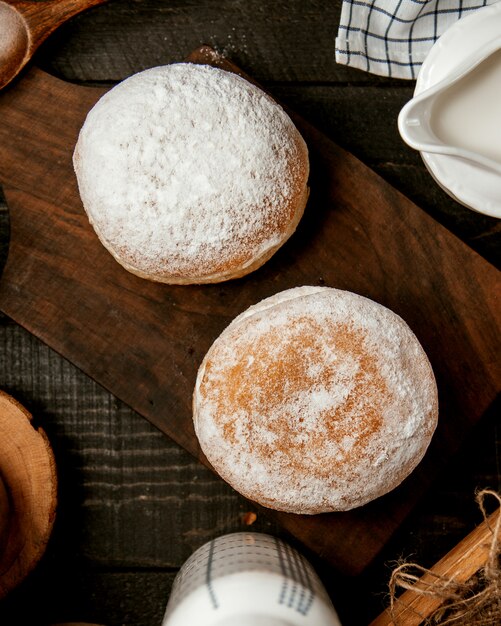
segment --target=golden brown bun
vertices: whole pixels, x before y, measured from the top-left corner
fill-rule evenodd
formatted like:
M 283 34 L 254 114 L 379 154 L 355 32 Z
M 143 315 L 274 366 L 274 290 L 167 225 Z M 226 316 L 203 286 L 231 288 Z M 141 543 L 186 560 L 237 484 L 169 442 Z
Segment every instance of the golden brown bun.
M 438 411 L 437 389 L 430 364 L 418 341 L 404 321 L 388 309 L 368 299 L 349 292 L 323 287 L 302 287 L 282 292 L 252 307 L 235 319 L 210 348 L 199 370 L 193 401 L 194 425 L 202 449 L 215 470 L 239 492 L 264 506 L 290 512 L 311 514 L 357 507 L 393 489 L 412 471 L 424 455 L 436 426 Z

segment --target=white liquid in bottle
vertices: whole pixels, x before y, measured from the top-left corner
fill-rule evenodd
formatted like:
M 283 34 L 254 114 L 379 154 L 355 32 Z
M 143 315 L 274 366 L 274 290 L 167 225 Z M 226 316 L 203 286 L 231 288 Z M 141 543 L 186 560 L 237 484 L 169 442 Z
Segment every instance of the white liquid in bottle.
M 162 626 L 342 626 L 320 580 L 308 561 L 289 545 L 276 538 L 260 533 L 236 533 L 220 537 L 199 548 L 184 564 L 175 579 Z

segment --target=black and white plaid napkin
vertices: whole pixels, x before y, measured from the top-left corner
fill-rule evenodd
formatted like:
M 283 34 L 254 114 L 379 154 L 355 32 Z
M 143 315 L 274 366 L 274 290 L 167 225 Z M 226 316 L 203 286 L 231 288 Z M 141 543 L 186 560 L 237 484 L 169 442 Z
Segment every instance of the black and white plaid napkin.
M 398 78 L 414 79 L 422 63 L 436 39 L 451 25 L 460 18 L 483 6 L 493 4 L 499 0 L 343 0 L 339 30 L 336 40 L 336 59 L 338 63 L 352 66 L 376 74 Z

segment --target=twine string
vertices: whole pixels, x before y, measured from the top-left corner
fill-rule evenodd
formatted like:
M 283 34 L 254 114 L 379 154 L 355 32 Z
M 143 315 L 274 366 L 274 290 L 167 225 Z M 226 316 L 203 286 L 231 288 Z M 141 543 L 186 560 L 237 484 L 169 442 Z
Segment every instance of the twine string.
M 487 514 L 484 503 L 487 496 L 495 498 L 501 508 L 501 498 L 496 492 L 487 489 L 479 492 L 476 496 L 476 500 L 491 533 L 492 537 L 486 562 L 476 575 L 464 582 L 459 582 L 450 577 L 438 574 L 415 563 L 403 563 L 393 570 L 389 584 L 391 618 L 395 626 L 405 626 L 405 616 L 402 620 L 396 613 L 397 589 L 409 590 L 418 595 L 441 599 L 440 605 L 428 616 L 421 615 L 414 609 L 415 614 L 422 618 L 422 622 L 428 626 L 501 626 L 501 577 L 500 560 L 501 544 L 500 540 L 501 522 L 501 515 L 497 516 L 496 522 L 493 527 L 487 520 Z

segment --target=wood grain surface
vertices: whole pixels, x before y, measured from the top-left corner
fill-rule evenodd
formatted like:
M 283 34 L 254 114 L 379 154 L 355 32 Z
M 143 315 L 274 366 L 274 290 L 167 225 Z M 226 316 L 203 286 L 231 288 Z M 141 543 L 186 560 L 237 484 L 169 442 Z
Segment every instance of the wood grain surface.
M 63 479 L 60 488 L 61 512 L 46 559 L 28 582 L 0 606 L 2 624 L 28 623 L 36 615 L 39 623 L 81 620 L 112 624 L 159 624 L 174 573 L 190 552 L 211 537 L 226 531 L 244 529 L 243 514 L 252 507 L 113 396 L 7 318 L 3 318 L 0 334 L 1 384 L 36 412 L 52 440 Z M 277 95 L 400 188 L 486 258 L 499 262 L 499 223 L 461 208 L 433 185 L 418 156 L 401 144 L 394 124 L 398 110 L 412 92 L 413 84 L 386 80 L 335 65 L 333 54 L 334 38 L 341 3 L 255 2 L 186 3 L 116 1 L 77 18 L 53 36 L 40 52 L 37 62 L 45 69 L 77 82 L 109 84 L 147 66 L 183 58 L 187 50 L 208 41 L 247 69 Z M 396 534 L 373 565 L 357 581 L 336 574 L 313 556 L 346 624 L 365 624 L 382 609 L 390 559 L 408 555 L 430 566 L 481 520 L 471 496 L 478 485 L 499 488 L 499 430 L 496 413 L 491 411 L 447 470 L 440 473 L 427 497 Z M 259 512 L 254 528 L 285 536 L 282 530 Z M 0 214 L 6 235 L 8 220 L 5 209 Z M 36 613 L 31 600 L 36 597 Z
M 34 69 L 17 86 L 0 96 L 0 176 L 11 212 L 11 248 L 0 287 L 0 308 L 139 412 L 202 461 L 191 418 L 191 400 L 197 369 L 207 349 L 229 321 L 250 305 L 274 293 L 293 286 L 318 283 L 348 289 L 375 299 L 401 315 L 416 333 L 432 361 L 440 391 L 440 425 L 424 462 L 398 490 L 354 512 L 310 517 L 277 513 L 280 523 L 300 541 L 345 573 L 359 573 L 367 566 L 468 431 L 495 399 L 500 383 L 499 371 L 492 367 L 499 348 L 494 331 L 499 325 L 496 301 L 501 286 L 496 270 L 359 162 L 298 117 L 292 116 L 308 144 L 312 163 L 311 192 L 307 214 L 290 243 L 263 268 L 244 279 L 217 286 L 174 287 L 150 283 L 127 273 L 103 250 L 90 227 L 79 200 L 71 164 L 72 150 L 87 111 L 103 91 L 66 84 Z M 204 47 L 189 57 L 193 62 L 212 62 L 236 71 Z
M 36 565 L 45 551 L 55 519 L 57 485 L 56 470 L 54 456 L 47 437 L 43 429 L 35 425 L 32 415 L 16 400 L 4 392 L 0 391 L 0 476 L 6 499 L 0 513 L 8 517 L 7 532 L 0 544 L 0 598 L 4 597 L 21 582 Z

